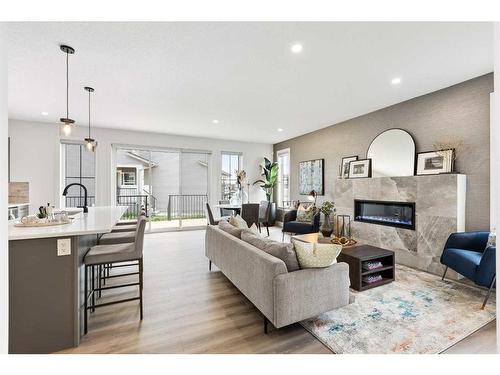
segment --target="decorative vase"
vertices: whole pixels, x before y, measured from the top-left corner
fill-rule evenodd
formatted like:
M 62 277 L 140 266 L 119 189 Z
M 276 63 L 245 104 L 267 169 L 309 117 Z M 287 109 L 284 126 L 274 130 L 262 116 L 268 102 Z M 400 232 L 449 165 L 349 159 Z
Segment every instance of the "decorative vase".
M 329 237 L 332 235 L 333 231 L 333 227 L 330 220 L 330 215 L 325 215 L 325 218 L 320 228 L 320 230 L 324 237 Z

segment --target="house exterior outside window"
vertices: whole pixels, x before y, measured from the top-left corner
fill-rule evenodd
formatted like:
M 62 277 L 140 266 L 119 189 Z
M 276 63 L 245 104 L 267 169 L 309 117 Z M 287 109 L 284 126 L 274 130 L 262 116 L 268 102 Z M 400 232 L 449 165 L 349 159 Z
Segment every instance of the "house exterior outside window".
M 291 202 L 290 201 L 290 148 L 282 150 L 277 151 L 277 156 L 279 168 L 278 175 L 277 194 L 278 192 L 277 202 L 278 206 L 286 208 L 290 206 Z

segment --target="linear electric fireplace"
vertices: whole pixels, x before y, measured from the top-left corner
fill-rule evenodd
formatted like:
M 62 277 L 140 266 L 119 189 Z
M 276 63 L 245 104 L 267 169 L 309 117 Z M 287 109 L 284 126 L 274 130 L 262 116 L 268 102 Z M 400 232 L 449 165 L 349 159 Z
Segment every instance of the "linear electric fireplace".
M 415 230 L 415 203 L 411 202 L 374 201 L 372 200 L 354 200 L 354 220 L 363 222 L 396 227 Z

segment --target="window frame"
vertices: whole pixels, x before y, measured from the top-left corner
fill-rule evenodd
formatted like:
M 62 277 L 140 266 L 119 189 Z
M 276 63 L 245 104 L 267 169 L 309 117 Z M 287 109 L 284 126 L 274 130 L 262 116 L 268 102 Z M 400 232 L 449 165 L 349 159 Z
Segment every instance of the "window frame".
M 66 204 L 68 198 L 78 198 L 80 203 L 83 204 L 84 195 L 81 187 L 79 197 L 66 197 L 62 196 L 62 191 L 68 184 L 67 179 L 78 179 L 78 182 L 84 185 L 84 181 L 93 180 L 93 188 L 94 194 L 92 195 L 88 194 L 88 205 L 91 206 L 95 205 L 97 188 L 96 165 L 96 156 L 95 152 L 92 152 L 93 158 L 94 159 L 92 176 L 82 176 L 83 166 L 83 153 L 87 152 L 84 142 L 68 140 L 60 140 L 60 155 L 61 159 L 60 164 L 60 178 L 61 184 L 60 207 L 68 207 Z M 79 146 L 79 176 L 67 176 L 67 146 Z
M 224 188 L 227 184 L 224 181 L 222 176 L 223 168 L 223 162 L 224 156 L 238 156 L 238 165 L 237 170 L 241 170 L 243 165 L 243 153 L 239 152 L 229 151 L 221 151 L 221 156 L 219 165 L 220 169 L 219 180 L 219 190 L 220 188 L 219 196 L 219 200 L 228 200 L 224 193 L 226 189 Z M 236 179 L 229 177 L 228 180 L 230 181 L 229 186 L 233 185 L 233 183 L 236 183 Z M 232 195 L 228 198 L 231 199 Z M 230 167 L 231 169 L 231 164 Z
M 276 151 L 276 159 L 278 163 L 279 167 L 278 173 L 277 194 L 277 204 L 279 208 L 286 208 L 290 207 L 291 200 L 290 179 L 291 172 L 290 169 L 290 159 L 291 155 L 290 148 L 287 148 Z M 288 155 L 287 161 L 288 175 L 288 199 L 289 205 L 287 206 L 284 205 L 285 199 L 285 191 L 283 169 L 280 160 L 283 155 Z

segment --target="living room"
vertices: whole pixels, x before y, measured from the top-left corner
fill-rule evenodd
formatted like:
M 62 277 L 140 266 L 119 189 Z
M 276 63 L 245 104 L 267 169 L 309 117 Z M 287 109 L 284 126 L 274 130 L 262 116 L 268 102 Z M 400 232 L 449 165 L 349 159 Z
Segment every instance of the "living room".
M 8 109 L 6 125 L 6 228 L 7 353 L 19 354 L 497 354 L 496 300 L 497 144 L 495 122 L 495 23 L 489 22 L 10 22 L 1 25 L 6 48 Z

